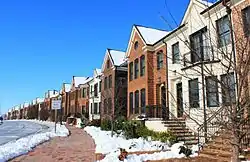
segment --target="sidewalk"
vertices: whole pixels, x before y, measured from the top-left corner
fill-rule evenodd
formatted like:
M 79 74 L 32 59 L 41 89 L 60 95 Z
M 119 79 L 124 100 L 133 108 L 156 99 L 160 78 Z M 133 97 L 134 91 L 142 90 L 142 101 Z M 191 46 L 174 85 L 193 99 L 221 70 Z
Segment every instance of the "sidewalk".
M 70 130 L 71 134 L 69 137 L 58 137 L 54 138 L 49 141 L 42 144 L 38 146 L 31 152 L 25 155 L 23 155 L 12 160 L 9 162 L 64 162 L 93 162 L 95 159 L 95 145 L 93 139 L 85 132 L 81 129 L 68 126 L 67 128 Z

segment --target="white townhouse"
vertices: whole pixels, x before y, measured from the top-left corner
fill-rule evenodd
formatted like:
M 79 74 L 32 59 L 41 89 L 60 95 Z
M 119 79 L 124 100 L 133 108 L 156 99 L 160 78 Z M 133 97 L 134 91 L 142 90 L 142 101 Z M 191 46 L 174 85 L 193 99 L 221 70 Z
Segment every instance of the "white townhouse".
M 206 114 L 208 120 L 212 114 L 220 109 L 224 105 L 231 101 L 235 101 L 236 97 L 235 92 L 234 70 L 229 65 L 232 61 L 232 48 L 230 30 L 230 20 L 227 15 L 226 8 L 220 3 L 213 4 L 200 0 L 191 0 L 187 8 L 180 25 L 161 40 L 156 46 L 162 46 L 167 44 L 167 61 L 168 89 L 167 98 L 170 118 L 177 118 L 184 119 L 188 127 L 196 133 L 200 124 L 203 124 L 204 120 L 204 114 Z M 231 91 L 229 96 L 223 95 L 223 91 L 218 81 L 230 83 L 230 87 Z
M 95 69 L 94 71 L 93 78 L 89 83 L 89 116 L 89 121 L 96 120 L 100 119 L 100 115 L 101 97 L 101 75 L 102 77 L 101 69 Z

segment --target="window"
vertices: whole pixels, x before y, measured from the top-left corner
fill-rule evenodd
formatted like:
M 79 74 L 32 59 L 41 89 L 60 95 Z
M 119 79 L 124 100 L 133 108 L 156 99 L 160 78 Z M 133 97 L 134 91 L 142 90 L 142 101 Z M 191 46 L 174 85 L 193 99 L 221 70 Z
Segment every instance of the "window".
M 246 36 L 250 36 L 250 6 L 247 7 L 244 9 L 242 11 L 243 27 L 245 35 Z
M 144 76 L 145 74 L 145 57 L 143 54 L 140 58 L 140 76 Z
M 137 91 L 139 90 L 135 91 L 135 114 L 138 114 L 139 112 L 139 91 Z
M 189 83 L 189 103 L 191 108 L 198 108 L 199 106 L 199 92 L 198 83 L 198 79 L 193 79 L 195 80 L 190 80 Z
M 98 112 L 98 103 L 94 103 L 94 114 L 97 114 Z
M 104 110 L 103 108 L 103 113 L 106 114 L 107 112 L 107 105 L 108 107 L 107 103 L 107 99 L 104 99 L 103 106 Z
M 219 106 L 218 90 L 218 84 L 217 77 L 206 77 L 206 85 L 207 105 L 209 107 L 215 107 Z
M 208 44 L 209 40 L 208 42 L 207 30 L 208 29 L 204 28 L 199 31 L 195 33 L 190 36 L 191 50 L 191 63 L 194 63 L 210 59 L 210 56 L 211 50 Z
M 133 92 L 130 92 L 129 97 L 129 102 L 130 114 L 133 114 Z
M 99 115 L 101 108 L 101 102 L 99 102 L 99 106 L 98 113 Z
M 102 81 L 100 81 L 99 84 L 99 92 L 101 92 L 102 88 Z
M 178 42 L 172 45 L 172 56 L 173 64 L 179 63 L 180 61 L 179 45 L 179 42 Z
M 145 89 L 141 89 L 141 113 L 145 113 L 145 108 L 146 102 L 145 104 L 146 98 L 145 93 Z
M 134 70 L 135 76 L 134 74 L 134 79 L 137 79 L 139 75 L 139 70 L 138 59 L 136 59 L 134 63 Z
M 129 79 L 130 81 L 133 80 L 133 63 L 132 61 L 129 65 Z
M 82 114 L 85 114 L 85 110 L 86 108 L 83 104 L 82 109 Z
M 111 98 L 108 98 L 108 113 L 111 114 L 112 114 L 112 102 Z
M 110 60 L 107 60 L 107 68 L 110 68 Z
M 107 89 L 108 84 L 107 81 L 108 83 L 108 78 L 106 77 L 105 76 L 104 85 L 104 89 Z
M 82 98 L 86 98 L 86 88 L 83 88 L 82 91 Z
M 94 86 L 94 96 L 97 97 L 98 95 L 98 84 L 97 82 Z
M 235 85 L 234 75 L 232 72 L 231 74 L 223 75 L 221 77 L 222 86 L 221 84 L 222 90 L 222 101 L 224 105 L 231 105 L 231 104 L 236 102 L 236 98 Z
M 109 75 L 109 88 L 113 87 L 112 86 L 112 75 Z
M 228 16 L 226 16 L 216 21 L 217 28 L 218 42 L 218 46 L 221 47 L 228 45 L 231 41 L 230 34 L 230 27 L 229 20 Z
M 91 108 L 90 106 L 91 110 L 91 114 L 93 114 L 93 103 L 91 103 Z
M 157 53 L 157 69 L 161 69 L 163 66 L 163 52 L 161 51 Z
M 137 40 L 134 44 L 134 48 L 136 51 L 139 45 L 138 41 Z

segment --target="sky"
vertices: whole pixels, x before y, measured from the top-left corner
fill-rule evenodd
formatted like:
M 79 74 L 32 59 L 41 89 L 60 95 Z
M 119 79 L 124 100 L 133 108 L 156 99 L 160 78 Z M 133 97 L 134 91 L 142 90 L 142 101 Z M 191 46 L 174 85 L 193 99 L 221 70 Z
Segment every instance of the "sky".
M 37 97 L 44 97 L 45 92 L 50 89 L 60 90 L 63 82 L 71 83 L 72 76 L 92 76 L 94 68 L 100 68 L 103 60 L 106 48 L 117 49 L 125 51 L 127 47 L 133 23 L 134 24 L 142 25 L 161 29 L 170 30 L 176 26 L 175 21 L 179 23 L 190 0 L 165 0 L 146 0 L 107 0 L 103 1 L 99 0 L 75 0 L 71 1 L 67 0 L 9 0 L 7 1 L 0 1 L 0 19 L 1 23 L 0 28 L 0 101 L 1 113 L 5 113 L 10 108 L 14 106 L 25 102 L 29 102 Z M 164 16 L 168 23 L 162 20 L 160 16 Z M 170 14 L 175 18 L 174 22 Z

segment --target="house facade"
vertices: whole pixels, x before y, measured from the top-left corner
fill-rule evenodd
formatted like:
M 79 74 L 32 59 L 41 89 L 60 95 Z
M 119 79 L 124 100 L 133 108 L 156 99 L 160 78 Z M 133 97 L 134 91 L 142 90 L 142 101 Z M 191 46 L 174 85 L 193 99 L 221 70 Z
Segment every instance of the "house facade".
M 79 85 L 78 88 L 79 88 L 77 101 L 78 105 L 78 109 L 77 113 L 81 113 L 79 114 L 86 116 L 84 117 L 89 118 L 89 93 L 88 93 L 90 89 L 90 87 L 89 83 L 92 79 L 92 77 L 87 77 L 84 82 Z
M 113 119 L 119 116 L 126 116 L 127 102 L 127 65 L 125 57 L 125 52 L 109 49 L 107 49 L 105 55 L 104 60 L 102 66 L 102 83 L 101 90 L 102 88 L 101 95 L 101 110 L 100 115 L 101 119 Z
M 243 103 L 243 106 L 246 107 L 244 112 L 245 116 L 246 117 L 250 115 L 250 103 L 247 102 L 250 100 L 250 1 L 248 0 L 234 0 L 231 2 L 232 8 L 231 6 L 232 12 L 232 22 L 233 28 L 235 35 L 235 49 L 237 61 L 239 85 L 240 92 L 239 97 L 240 102 Z M 229 5 L 231 4 L 226 4 Z
M 230 24 L 230 20 L 227 14 L 225 7 L 220 3 L 213 4 L 199 0 L 191 0 L 187 8 L 180 25 L 166 36 L 162 40 L 155 44 L 155 48 L 167 45 L 167 90 L 168 92 L 167 97 L 169 113 L 169 118 L 174 119 L 183 119 L 188 127 L 195 132 L 204 121 L 204 119 L 209 119 L 216 112 L 230 103 L 234 103 L 236 99 L 235 86 L 235 75 L 233 67 L 231 65 L 232 61 L 232 46 Z M 230 91 L 225 92 L 228 88 Z
M 153 118 L 159 118 L 163 117 L 162 109 L 166 109 L 167 104 L 166 99 L 167 71 L 166 52 L 166 46 L 162 46 L 154 48 L 154 44 L 168 34 L 169 32 L 157 29 L 135 25 L 134 24 L 131 34 L 126 54 L 127 59 L 128 63 L 128 91 L 127 96 L 128 100 L 127 105 L 128 105 L 127 114 L 128 117 L 132 117 L 140 114 L 144 114 L 148 117 Z
M 81 77 L 73 76 L 71 84 L 70 97 L 69 95 L 70 103 L 70 112 L 71 116 L 76 116 L 77 113 L 79 117 L 80 113 L 81 115 L 83 111 L 85 108 L 87 111 L 87 108 L 88 104 L 86 103 L 88 100 L 87 95 L 85 98 L 85 96 L 83 97 L 81 92 L 86 88 L 88 89 L 88 87 L 87 82 L 91 79 L 88 77 Z M 83 110 L 83 106 L 85 106 Z M 85 84 L 86 82 L 86 86 Z
M 94 71 L 93 78 L 89 83 L 89 88 L 90 86 L 89 93 L 89 119 L 90 121 L 94 120 L 98 120 L 100 119 L 100 115 L 101 99 L 101 93 L 102 85 L 101 78 L 102 76 L 101 69 L 95 69 Z
M 61 102 L 62 109 L 61 107 L 62 111 L 61 109 L 63 117 L 64 118 L 66 118 L 66 116 L 71 116 L 69 115 L 70 111 L 70 102 L 69 97 L 71 86 L 71 84 L 67 83 L 63 83 L 60 93 L 61 99 L 62 104 Z

